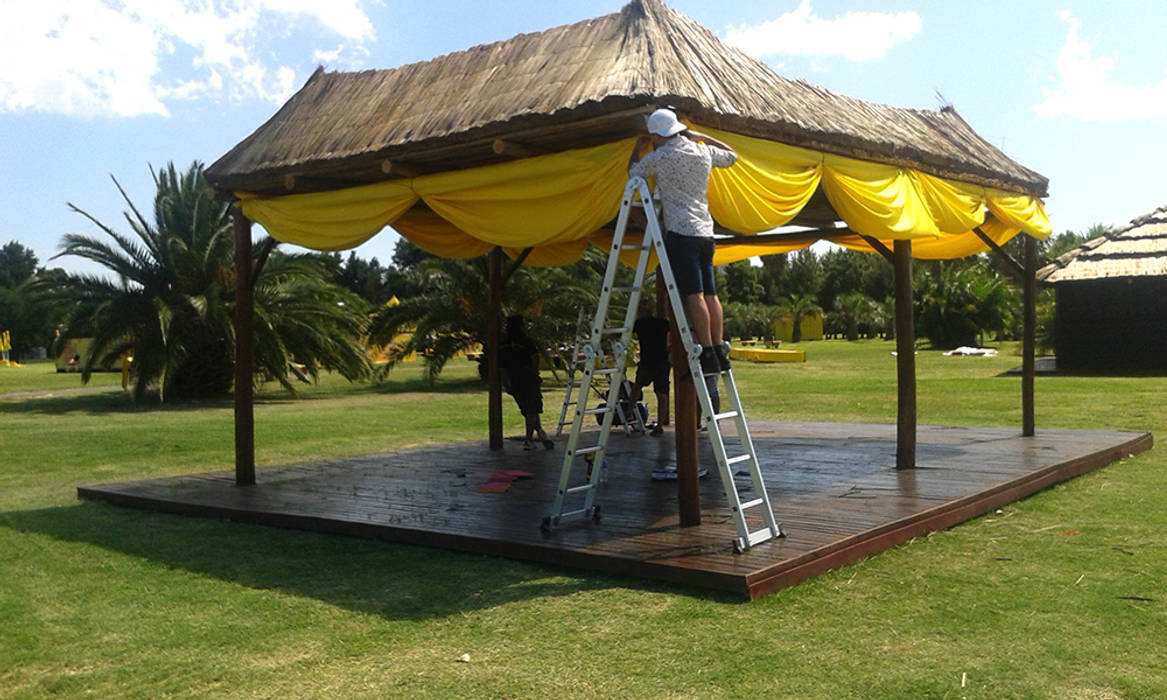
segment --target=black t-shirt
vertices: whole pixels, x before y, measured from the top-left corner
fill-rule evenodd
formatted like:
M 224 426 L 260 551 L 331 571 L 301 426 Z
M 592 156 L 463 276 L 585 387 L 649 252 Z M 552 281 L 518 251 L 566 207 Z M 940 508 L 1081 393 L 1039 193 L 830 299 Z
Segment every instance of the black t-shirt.
M 633 330 L 639 340 L 640 348 L 640 358 L 642 363 L 656 363 L 667 359 L 667 338 L 669 330 L 669 323 L 660 317 L 646 316 L 638 319 L 633 326 Z

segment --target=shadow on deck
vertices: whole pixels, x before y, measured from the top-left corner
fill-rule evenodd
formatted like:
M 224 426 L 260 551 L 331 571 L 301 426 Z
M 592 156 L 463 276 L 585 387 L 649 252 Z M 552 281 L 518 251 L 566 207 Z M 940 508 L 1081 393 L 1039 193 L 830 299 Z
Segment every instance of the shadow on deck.
M 919 427 L 916 470 L 896 471 L 894 425 L 751 422 L 751 430 L 775 513 L 788 536 L 735 555 L 730 541 L 736 536 L 716 469 L 701 484 L 702 525 L 679 528 L 676 485 L 649 479 L 653 468 L 675 462 L 671 432 L 660 438 L 614 433 L 608 450 L 608 477 L 597 497 L 603 519 L 570 521 L 546 535 L 538 525 L 550 509 L 558 479 L 564 439 L 551 451 L 523 452 L 519 442 L 508 441 L 504 450 L 491 452 L 483 441 L 445 444 L 340 460 L 287 466 L 261 471 L 256 487 L 235 487 L 231 471 L 81 487 L 80 497 L 146 509 L 426 545 L 577 567 L 712 588 L 756 598 L 935 530 L 952 526 L 1055 484 L 1153 446 L 1150 432 L 1043 430 L 1025 439 L 1013 428 Z M 477 490 L 492 472 L 513 469 L 534 473 L 501 493 L 482 493 Z M 702 439 L 702 465 L 712 465 L 712 452 Z

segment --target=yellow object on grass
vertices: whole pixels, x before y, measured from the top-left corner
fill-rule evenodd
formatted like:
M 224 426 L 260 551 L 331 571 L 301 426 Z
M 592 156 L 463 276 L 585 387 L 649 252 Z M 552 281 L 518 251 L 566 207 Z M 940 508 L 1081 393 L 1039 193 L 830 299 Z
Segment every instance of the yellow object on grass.
M 745 360 L 757 362 L 805 362 L 805 350 L 776 349 L 749 347 L 732 347 L 730 351 L 730 359 L 735 360 Z

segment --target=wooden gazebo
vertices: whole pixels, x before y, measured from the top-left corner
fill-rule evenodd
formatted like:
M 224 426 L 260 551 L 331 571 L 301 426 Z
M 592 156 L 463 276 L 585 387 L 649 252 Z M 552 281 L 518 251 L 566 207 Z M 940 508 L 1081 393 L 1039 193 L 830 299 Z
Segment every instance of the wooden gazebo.
M 899 390 L 897 467 L 914 466 L 916 421 L 911 296 L 911 258 L 955 258 L 995 248 L 1020 232 L 1028 235 L 1025 261 L 1012 264 L 1025 281 L 1024 435 L 1033 435 L 1033 321 L 1035 256 L 1032 237 L 1047 237 L 1051 229 L 1039 199 L 1047 194 L 1047 179 L 1013 161 L 975 133 L 953 109 L 913 110 L 868 103 L 780 76 L 761 62 L 719 42 L 711 32 L 657 0 L 633 0 L 616 13 L 388 70 L 348 73 L 319 70 L 272 118 L 208 168 L 205 176 L 222 197 L 235 201 L 237 286 L 236 483 L 255 482 L 251 379 L 251 222 L 259 222 L 275 239 L 325 251 L 353 248 L 388 226 L 431 253 L 452 257 L 492 256 L 492 308 L 498 313 L 504 254 L 525 264 L 554 265 L 576 260 L 590 241 L 602 241 L 619 205 L 632 140 L 644 130 L 644 116 L 658 106 L 673 106 L 684 120 L 732 145 L 742 155 L 738 165 L 711 180 L 709 203 L 720 233 L 718 262 L 801 248 L 821 239 L 884 255 L 895 264 Z M 492 446 L 502 447 L 501 398 L 493 362 L 489 425 Z M 680 456 L 697 452 L 678 445 L 678 467 L 696 477 Z M 782 226 L 801 226 L 800 234 L 766 233 Z

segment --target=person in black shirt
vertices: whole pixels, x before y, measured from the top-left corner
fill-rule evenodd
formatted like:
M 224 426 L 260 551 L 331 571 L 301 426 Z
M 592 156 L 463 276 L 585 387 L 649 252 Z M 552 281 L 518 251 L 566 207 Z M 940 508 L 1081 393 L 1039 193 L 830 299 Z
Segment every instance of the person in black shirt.
M 661 426 L 669 424 L 669 404 L 670 374 L 671 368 L 668 353 L 669 322 L 653 315 L 653 309 L 650 302 L 642 302 L 639 309 L 639 316 L 632 329 L 639 341 L 639 361 L 633 385 L 633 401 L 639 401 L 642 396 L 642 389 L 652 383 L 657 399 L 657 423 L 652 429 L 653 435 L 661 435 Z
M 505 339 L 500 347 L 499 358 L 500 367 L 505 371 L 505 387 L 514 398 L 525 420 L 524 450 L 535 449 L 534 439 L 538 439 L 546 449 L 551 450 L 554 445 L 541 425 L 541 414 L 543 410 L 543 402 L 541 388 L 542 379 L 539 373 L 540 351 L 526 331 L 526 322 L 522 315 L 515 314 L 506 319 Z

